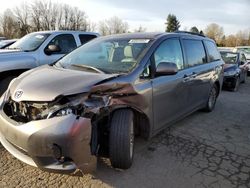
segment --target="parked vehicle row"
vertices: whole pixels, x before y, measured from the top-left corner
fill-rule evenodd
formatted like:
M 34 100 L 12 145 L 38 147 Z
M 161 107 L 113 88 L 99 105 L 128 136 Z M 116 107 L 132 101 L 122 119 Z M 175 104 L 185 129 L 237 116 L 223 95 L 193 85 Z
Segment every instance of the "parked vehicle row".
M 0 140 L 3 146 L 15 157 L 28 164 L 49 171 L 72 172 L 78 169 L 84 172 L 92 170 L 96 163 L 96 157 L 103 156 L 109 158 L 114 168 L 128 169 L 132 164 L 134 153 L 134 141 L 135 135 L 149 138 L 174 122 L 200 109 L 211 112 L 214 108 L 223 84 L 223 69 L 224 63 L 214 41 L 201 35 L 183 32 L 176 33 L 145 33 L 116 35 L 97 38 L 78 48 L 62 58 L 55 63 L 41 66 L 23 73 L 12 81 L 0 101 Z M 11 48 L 20 47 L 24 51 L 30 52 L 36 49 L 41 49 L 40 56 L 45 58 L 36 65 L 47 63 L 52 54 L 58 51 L 55 40 L 46 33 L 40 33 L 27 37 L 33 39 L 31 43 L 26 39 L 22 39 Z M 29 42 L 23 46 L 18 45 L 24 40 Z
M 81 45 L 84 44 L 90 40 L 95 38 L 99 36 L 99 34 L 90 32 L 70 31 L 46 31 L 42 32 L 37 32 L 31 33 L 18 40 L 18 41 L 11 45 L 6 49 L 0 50 L 0 95 L 6 90 L 8 85 L 12 79 L 18 76 L 22 73 L 33 68 L 46 64 L 50 64 L 56 61 L 66 54 L 70 52 Z
M 249 69 L 247 60 L 244 54 L 240 52 L 222 51 L 220 51 L 222 58 L 223 59 L 225 63 L 224 70 L 224 79 L 223 86 L 228 88 L 232 90 L 233 91 L 237 91 L 239 87 L 240 83 L 246 83 L 247 73 Z

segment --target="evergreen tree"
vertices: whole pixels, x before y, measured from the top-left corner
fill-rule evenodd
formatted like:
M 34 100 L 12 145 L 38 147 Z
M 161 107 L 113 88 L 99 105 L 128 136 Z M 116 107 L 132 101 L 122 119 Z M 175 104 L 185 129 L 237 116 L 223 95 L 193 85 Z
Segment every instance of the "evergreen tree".
M 200 33 L 197 27 L 195 26 L 193 26 L 190 30 L 190 32 L 196 33 Z
M 167 18 L 167 22 L 165 23 L 166 25 L 166 32 L 173 32 L 179 30 L 180 26 L 180 23 L 177 18 L 174 14 L 169 14 Z

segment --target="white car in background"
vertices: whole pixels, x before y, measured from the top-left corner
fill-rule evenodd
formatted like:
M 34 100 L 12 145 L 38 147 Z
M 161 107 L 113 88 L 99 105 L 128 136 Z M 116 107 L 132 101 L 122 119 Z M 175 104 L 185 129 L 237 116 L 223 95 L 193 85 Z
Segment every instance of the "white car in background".
M 237 46 L 232 50 L 235 52 L 240 52 L 244 53 L 248 61 L 250 61 L 250 46 Z
M 244 53 L 245 56 L 248 62 L 248 75 L 250 75 L 250 46 L 236 46 L 233 50 L 233 52 L 240 52 Z

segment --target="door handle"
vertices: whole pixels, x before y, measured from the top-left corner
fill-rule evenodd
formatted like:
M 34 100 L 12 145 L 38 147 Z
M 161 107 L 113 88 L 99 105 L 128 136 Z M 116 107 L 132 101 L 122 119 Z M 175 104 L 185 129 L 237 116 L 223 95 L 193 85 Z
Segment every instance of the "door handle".
M 191 80 L 197 77 L 197 74 L 194 72 L 190 74 L 185 74 L 183 78 L 183 82 L 186 82 Z

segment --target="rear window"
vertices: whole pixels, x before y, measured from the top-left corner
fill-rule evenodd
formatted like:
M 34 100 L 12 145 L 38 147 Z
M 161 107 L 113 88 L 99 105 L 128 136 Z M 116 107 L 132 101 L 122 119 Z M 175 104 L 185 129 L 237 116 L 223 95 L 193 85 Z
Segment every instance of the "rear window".
M 204 41 L 208 51 L 208 56 L 209 62 L 216 61 L 216 60 L 220 60 L 221 58 L 220 54 L 219 53 L 215 44 L 216 43 L 214 43 L 210 41 Z
M 81 34 L 80 34 L 79 37 L 80 40 L 82 45 L 97 37 L 96 35 Z
M 186 53 L 187 59 L 187 65 L 188 67 L 192 67 L 198 65 L 206 63 L 206 56 L 204 48 L 202 41 L 198 40 L 194 40 L 186 39 L 184 41 L 183 39 L 184 48 Z

